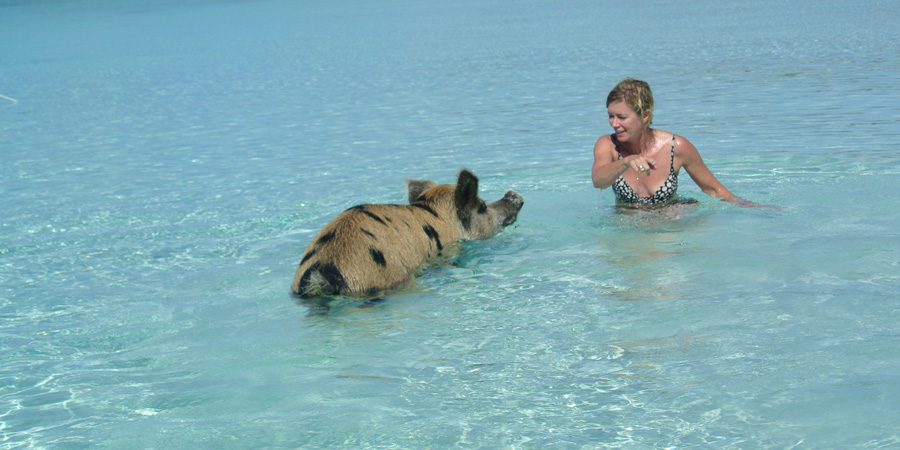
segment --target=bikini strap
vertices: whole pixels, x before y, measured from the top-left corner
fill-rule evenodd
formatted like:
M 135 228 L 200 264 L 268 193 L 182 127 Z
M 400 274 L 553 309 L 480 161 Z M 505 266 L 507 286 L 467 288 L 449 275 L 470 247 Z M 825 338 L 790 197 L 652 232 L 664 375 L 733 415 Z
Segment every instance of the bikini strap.
M 618 159 L 621 159 L 621 155 L 617 139 L 615 135 L 616 134 L 611 134 L 611 139 L 613 142 L 615 146 L 616 152 L 617 150 Z
M 670 166 L 674 171 L 674 150 L 676 135 L 673 134 L 673 138 L 671 147 L 670 156 Z

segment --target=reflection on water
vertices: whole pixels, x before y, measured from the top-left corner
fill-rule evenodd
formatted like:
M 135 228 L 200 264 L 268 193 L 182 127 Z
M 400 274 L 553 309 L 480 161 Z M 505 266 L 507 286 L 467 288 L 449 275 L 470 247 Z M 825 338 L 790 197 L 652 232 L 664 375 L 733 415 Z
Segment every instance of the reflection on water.
M 706 233 L 708 219 L 721 205 L 703 207 L 698 203 L 687 204 L 677 204 L 648 209 L 626 208 L 616 207 L 614 212 L 604 217 L 602 224 L 607 232 L 597 240 L 596 258 L 599 263 L 607 265 L 616 276 L 612 286 L 604 286 L 604 293 L 623 300 L 669 300 L 678 298 L 688 289 L 687 285 L 695 274 L 685 272 L 690 265 L 684 261 L 700 253 L 709 253 L 714 251 L 694 243 L 696 237 Z

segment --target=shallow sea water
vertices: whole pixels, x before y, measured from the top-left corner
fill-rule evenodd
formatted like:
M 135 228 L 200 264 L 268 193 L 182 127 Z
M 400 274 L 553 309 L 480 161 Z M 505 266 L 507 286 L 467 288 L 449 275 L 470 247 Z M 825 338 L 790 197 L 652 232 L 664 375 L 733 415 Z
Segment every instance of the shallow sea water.
M 625 5 L 578 1 L 307 1 L 87 2 L 63 1 L 0 1 L 0 393 L 0 448 L 523 448 L 895 448 L 900 446 L 900 331 L 899 205 L 891 196 L 900 186 L 900 69 L 900 7 L 894 2 L 640 2 Z M 431 268 L 412 285 L 372 307 L 340 299 L 326 312 L 294 302 L 288 289 L 302 251 L 321 226 L 343 209 L 364 202 L 403 202 L 405 176 L 452 182 L 462 166 L 475 170 L 487 201 L 515 188 L 527 201 L 517 223 L 491 241 L 466 243 L 454 263 Z M 739 208 L 705 197 L 683 172 L 680 193 L 701 203 L 664 211 L 616 212 L 612 193 L 590 187 L 591 148 L 608 128 L 603 101 L 608 90 L 625 75 L 648 80 L 655 90 L 657 127 L 689 137 L 722 183 L 744 198 L 780 208 Z

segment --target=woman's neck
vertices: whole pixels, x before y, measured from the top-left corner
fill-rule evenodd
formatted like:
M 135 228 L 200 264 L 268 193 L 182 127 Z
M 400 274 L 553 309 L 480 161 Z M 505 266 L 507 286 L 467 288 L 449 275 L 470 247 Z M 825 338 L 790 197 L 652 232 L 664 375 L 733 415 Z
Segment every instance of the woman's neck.
M 652 146 L 654 139 L 654 134 L 652 129 L 649 127 L 640 134 L 635 142 L 620 142 L 620 147 L 630 154 L 641 154 L 645 150 L 649 150 Z

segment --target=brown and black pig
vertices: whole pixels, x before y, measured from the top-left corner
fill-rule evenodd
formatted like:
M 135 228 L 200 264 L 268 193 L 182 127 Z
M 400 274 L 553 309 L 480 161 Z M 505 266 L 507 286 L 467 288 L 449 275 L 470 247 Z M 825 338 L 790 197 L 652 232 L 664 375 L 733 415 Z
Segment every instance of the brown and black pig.
M 407 180 L 409 205 L 391 204 L 365 204 L 352 207 L 338 215 L 321 230 L 305 250 L 293 280 L 292 294 L 304 298 L 335 295 L 366 297 L 375 296 L 384 291 L 399 287 L 412 279 L 429 260 L 442 255 L 442 251 L 462 240 L 483 240 L 491 238 L 515 221 L 524 201 L 521 195 L 509 189 L 500 200 L 488 204 L 478 196 L 478 178 L 469 170 L 462 170 L 455 185 L 450 184 L 438 185 L 430 180 Z

